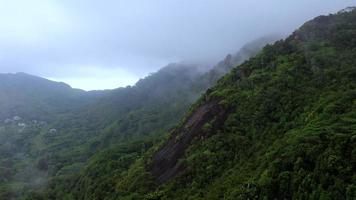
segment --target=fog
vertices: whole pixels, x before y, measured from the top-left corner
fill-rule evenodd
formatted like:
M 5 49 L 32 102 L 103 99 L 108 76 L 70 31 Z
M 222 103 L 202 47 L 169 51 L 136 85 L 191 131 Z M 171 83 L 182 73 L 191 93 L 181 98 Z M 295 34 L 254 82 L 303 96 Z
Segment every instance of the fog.
M 50 0 L 46 1 L 36 0 L 0 0 L 0 73 L 24 72 L 68 83 L 75 87 L 89 90 L 111 88 L 133 84 L 139 79 L 172 62 L 189 62 L 209 66 L 222 59 L 225 55 L 236 51 L 244 44 L 256 38 L 271 34 L 288 34 L 300 26 L 306 21 L 321 14 L 325 15 L 336 12 L 345 7 L 355 5 L 356 0 L 250 0 L 246 1 L 234 0 L 156 0 L 152 1 L 140 0 L 105 0 L 101 1 L 87 0 Z

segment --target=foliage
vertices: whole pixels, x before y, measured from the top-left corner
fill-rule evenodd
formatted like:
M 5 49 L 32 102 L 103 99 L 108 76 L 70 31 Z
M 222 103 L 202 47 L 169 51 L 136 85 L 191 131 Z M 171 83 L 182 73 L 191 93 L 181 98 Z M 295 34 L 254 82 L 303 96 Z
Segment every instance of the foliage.
M 125 165 L 126 169 L 118 167 L 108 171 L 100 170 L 105 173 L 99 177 L 87 176 L 92 172 L 112 166 L 112 162 L 119 162 L 118 166 L 126 164 L 125 158 L 131 154 L 123 156 L 114 160 L 106 159 L 101 162 L 90 162 L 86 172 L 76 180 L 88 180 L 95 185 L 101 182 L 110 184 L 102 186 L 100 190 L 88 190 L 92 185 L 76 185 L 70 192 L 76 199 L 231 199 L 355 199 L 356 165 L 355 155 L 356 139 L 356 52 L 355 46 L 356 11 L 320 17 L 307 23 L 285 40 L 277 42 L 273 45 L 268 45 L 255 57 L 235 68 L 194 105 L 189 113 L 193 113 L 197 105 L 201 105 L 212 99 L 219 99 L 226 109 L 230 110 L 228 118 L 220 128 L 211 130 L 209 122 L 203 126 L 203 131 L 215 131 L 210 137 L 195 138 L 180 161 L 185 166 L 184 171 L 169 181 L 161 185 L 156 185 L 150 172 L 149 165 L 152 155 L 165 144 L 154 142 L 152 147 L 144 153 L 138 155 L 137 159 L 130 160 L 131 165 Z M 103 181 L 102 178 L 115 171 L 116 175 Z M 80 195 L 83 190 L 90 193 L 84 198 Z M 184 120 L 178 127 L 184 125 Z M 104 194 L 100 191 L 110 191 Z
M 188 109 L 197 98 L 223 74 L 216 68 L 206 74 L 202 74 L 189 67 L 170 66 L 138 82 L 135 86 L 91 94 L 73 90 L 63 85 L 50 86 L 64 92 L 58 95 L 46 87 L 34 95 L 24 95 L 26 104 L 20 110 L 28 126 L 22 132 L 18 124 L 1 124 L 0 139 L 5 142 L 0 148 L 1 157 L 0 162 L 0 197 L 6 199 L 16 198 L 27 199 L 186 199 L 354 199 L 356 195 L 356 61 L 356 10 L 328 16 L 322 16 L 308 22 L 286 39 L 264 47 L 256 56 L 236 67 Z M 212 100 L 219 100 L 219 104 L 228 111 L 228 118 L 217 128 L 213 122 L 203 123 L 201 132 L 208 133 L 206 137 L 195 137 L 179 161 L 185 169 L 164 184 L 159 184 L 150 172 L 153 155 L 165 145 L 170 136 L 166 133 L 178 123 L 176 130 L 180 130 L 198 107 Z M 31 122 L 33 117 L 42 116 L 44 112 L 52 114 L 47 124 L 39 127 Z M 0 104 L 5 108 L 3 116 L 12 117 L 11 109 L 20 105 Z M 58 100 L 59 106 L 53 106 L 48 99 Z M 228 62 L 231 58 L 227 57 L 224 67 L 230 70 Z M 44 178 L 34 182 L 33 176 L 39 176 Z M 49 134 L 51 129 L 58 130 L 57 134 Z M 42 108 L 38 114 L 33 108 Z M 177 123 L 187 110 L 185 118 Z M 43 86 L 45 80 L 37 80 Z M 178 139 L 182 135 L 172 135 Z

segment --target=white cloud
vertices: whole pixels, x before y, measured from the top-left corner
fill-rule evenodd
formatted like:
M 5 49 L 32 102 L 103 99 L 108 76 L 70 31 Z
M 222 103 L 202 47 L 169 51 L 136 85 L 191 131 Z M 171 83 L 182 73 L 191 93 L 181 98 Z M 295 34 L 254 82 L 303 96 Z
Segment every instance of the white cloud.
M 113 89 L 119 87 L 117 86 L 122 86 L 133 85 L 137 82 L 139 78 L 133 74 L 126 71 L 118 68 L 108 69 L 98 67 L 88 66 L 81 66 L 76 68 L 76 74 L 69 77 L 56 78 L 50 77 L 46 77 L 50 80 L 61 82 L 64 82 L 70 85 L 74 88 L 78 88 L 86 90 L 92 90 Z

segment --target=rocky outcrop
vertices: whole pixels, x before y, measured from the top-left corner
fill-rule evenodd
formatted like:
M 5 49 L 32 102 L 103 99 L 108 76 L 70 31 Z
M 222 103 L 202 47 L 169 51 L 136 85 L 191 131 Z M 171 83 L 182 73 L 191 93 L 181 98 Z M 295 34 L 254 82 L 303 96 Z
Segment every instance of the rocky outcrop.
M 151 166 L 150 167 L 151 172 L 156 179 L 156 181 L 160 184 L 165 182 L 179 173 L 184 170 L 184 165 L 178 161 L 183 157 L 186 150 L 189 146 L 193 139 L 197 137 L 201 138 L 208 137 L 208 132 L 202 128 L 206 123 L 210 123 L 213 129 L 215 129 L 221 126 L 225 120 L 228 114 L 228 110 L 219 105 L 217 100 L 211 100 L 198 107 L 195 111 L 185 122 L 181 127 L 175 130 L 170 138 L 164 145 L 161 149 L 154 154 Z

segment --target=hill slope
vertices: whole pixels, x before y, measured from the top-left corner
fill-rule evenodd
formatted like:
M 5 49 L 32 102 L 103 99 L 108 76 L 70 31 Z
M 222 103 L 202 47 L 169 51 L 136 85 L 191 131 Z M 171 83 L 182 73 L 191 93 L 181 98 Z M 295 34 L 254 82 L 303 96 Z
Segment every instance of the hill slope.
M 356 65 L 356 10 L 332 15 L 318 17 L 304 25 L 285 40 L 265 47 L 258 55 L 234 69 L 224 77 L 197 102 L 193 106 L 188 114 L 163 142 L 153 145 L 149 142 L 133 143 L 119 146 L 95 156 L 80 177 L 63 182 L 56 182 L 44 195 L 53 199 L 63 197 L 70 199 L 341 199 L 355 199 L 356 195 Z
M 24 118 L 36 120 L 53 120 L 54 116 L 70 111 L 72 112 L 79 107 L 83 106 L 90 102 L 89 100 L 89 96 L 93 97 L 96 95 L 90 95 L 84 91 L 76 89 L 72 89 L 69 85 L 62 83 L 50 81 L 43 78 L 38 77 L 23 73 L 18 73 L 14 74 L 0 74 L 0 120 L 4 120 L 7 118 L 11 118 L 16 115 Z
M 48 182 L 57 182 L 52 180 L 64 180 L 73 176 L 77 176 L 92 156 L 97 157 L 102 154 L 97 153 L 115 145 L 136 152 L 137 148 L 147 149 L 153 145 L 153 140 L 174 127 L 192 103 L 209 87 L 217 81 L 207 77 L 203 71 L 199 70 L 194 66 L 181 64 L 172 64 L 139 81 L 135 86 L 105 91 L 86 92 L 74 89 L 63 83 L 57 83 L 41 78 L 22 73 L 0 75 L 0 93 L 3 97 L 0 103 L 1 110 L 0 119 L 5 118 L 0 124 L 0 153 L 3 157 L 0 157 L 0 198 L 9 199 L 19 199 L 23 191 L 33 190 L 40 191 L 48 186 Z M 257 52 L 260 47 L 270 41 L 266 39 L 256 41 L 257 46 L 247 46 L 248 51 L 243 50 L 235 55 L 236 62 L 242 62 L 251 52 Z M 225 73 L 221 70 L 213 77 L 220 77 Z M 14 116 L 20 116 L 21 119 L 13 120 Z

